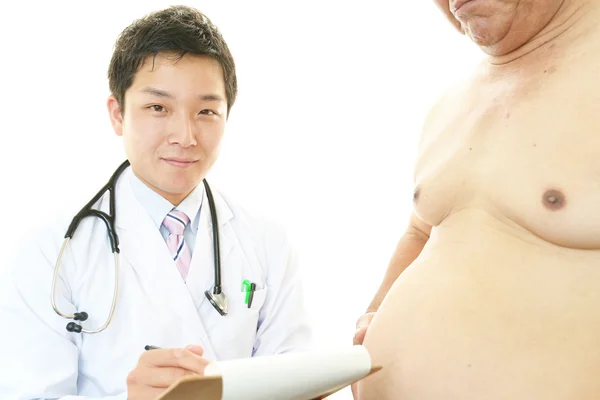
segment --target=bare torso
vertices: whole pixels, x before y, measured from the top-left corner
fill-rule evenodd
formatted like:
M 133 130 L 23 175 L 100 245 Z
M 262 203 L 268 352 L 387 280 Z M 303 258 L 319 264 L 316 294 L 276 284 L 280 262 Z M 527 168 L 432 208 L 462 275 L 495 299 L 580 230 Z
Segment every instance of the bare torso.
M 472 80 L 449 94 L 436 106 L 424 130 L 416 171 L 415 213 L 435 228 L 421 254 L 393 285 L 370 327 L 364 343 L 383 370 L 359 384 L 360 400 L 545 399 L 600 399 L 600 57 L 600 37 L 579 48 L 561 49 L 548 43 L 543 51 L 548 61 L 532 70 L 502 72 L 504 67 L 483 65 Z

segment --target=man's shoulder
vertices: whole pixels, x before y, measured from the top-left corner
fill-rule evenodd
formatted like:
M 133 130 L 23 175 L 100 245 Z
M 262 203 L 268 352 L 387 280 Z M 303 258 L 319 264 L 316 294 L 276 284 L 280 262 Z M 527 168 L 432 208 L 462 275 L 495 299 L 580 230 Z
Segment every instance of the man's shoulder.
M 232 216 L 230 221 L 236 231 L 241 231 L 248 235 L 258 238 L 271 241 L 275 238 L 287 238 L 287 230 L 282 222 L 276 215 L 261 208 L 244 202 L 219 187 L 211 189 L 221 197 L 231 211 Z
M 47 267 L 52 267 L 58 256 L 61 247 L 65 239 L 65 235 L 70 221 L 66 216 L 66 209 L 61 212 L 57 210 L 53 210 L 53 212 L 35 216 L 35 220 L 28 226 L 15 238 L 13 243 L 7 251 L 5 255 L 6 259 L 6 268 L 0 268 L 1 271 L 24 281 L 30 278 L 31 274 L 41 273 L 45 273 Z
M 455 82 L 439 91 L 438 95 L 433 100 L 426 115 L 424 123 L 426 126 L 436 120 L 450 108 L 456 108 L 456 103 L 462 96 L 468 86 L 467 81 L 458 81 L 460 82 Z
M 470 97 L 481 81 L 487 74 L 488 69 L 486 63 L 482 61 L 471 70 L 467 70 L 456 76 L 444 87 L 440 89 L 437 95 L 432 101 L 425 119 L 425 124 L 434 121 L 449 110 L 454 110 L 460 105 L 459 101 L 464 101 L 465 97 Z
M 481 73 L 476 71 L 470 74 L 458 78 L 439 91 L 437 95 L 432 101 L 423 121 L 420 137 L 420 143 L 422 145 L 436 139 L 430 136 L 442 128 L 461 110 L 461 107 L 467 107 L 466 104 L 472 102 L 473 91 L 474 85 L 476 85 L 477 79 L 476 75 Z
M 40 213 L 35 220 L 24 232 L 19 241 L 21 245 L 30 248 L 34 244 L 46 251 L 57 251 L 64 241 L 68 229 L 74 218 L 81 211 L 81 206 L 77 206 L 70 204 L 64 204 L 59 207 L 54 209 L 51 213 Z M 79 225 L 77 231 L 80 232 L 85 230 L 94 223 L 96 219 L 88 218 L 84 218 Z M 92 208 L 97 208 L 104 199 L 104 195 Z
M 283 229 L 277 218 L 272 214 L 259 207 L 255 206 L 243 201 L 226 191 L 220 188 L 213 189 L 225 202 L 230 209 L 233 215 L 231 220 L 233 221 L 254 226 L 261 226 L 267 229 Z

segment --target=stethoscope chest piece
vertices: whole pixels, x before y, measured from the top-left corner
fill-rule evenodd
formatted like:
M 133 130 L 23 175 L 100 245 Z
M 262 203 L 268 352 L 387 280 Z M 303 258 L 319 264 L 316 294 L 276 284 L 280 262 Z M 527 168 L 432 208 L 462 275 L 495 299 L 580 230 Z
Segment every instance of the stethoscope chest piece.
M 205 294 L 207 298 L 213 307 L 218 311 L 220 315 L 225 316 L 228 312 L 227 302 L 227 298 L 223 292 L 218 293 L 214 293 L 210 290 L 205 290 Z

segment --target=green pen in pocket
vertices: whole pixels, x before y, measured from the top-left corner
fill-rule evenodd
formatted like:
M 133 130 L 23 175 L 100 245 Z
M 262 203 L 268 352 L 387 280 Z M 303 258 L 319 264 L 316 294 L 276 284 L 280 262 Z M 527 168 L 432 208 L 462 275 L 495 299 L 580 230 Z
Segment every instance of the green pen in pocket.
M 248 304 L 250 299 L 250 297 L 252 290 L 252 285 L 250 281 L 248 280 L 244 280 L 242 283 L 242 291 L 246 291 L 245 302 L 244 304 Z

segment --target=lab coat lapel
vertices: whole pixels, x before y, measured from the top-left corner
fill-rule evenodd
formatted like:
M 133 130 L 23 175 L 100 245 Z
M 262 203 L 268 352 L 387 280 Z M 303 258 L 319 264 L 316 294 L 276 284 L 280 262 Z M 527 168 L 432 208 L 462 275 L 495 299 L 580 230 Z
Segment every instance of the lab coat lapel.
M 197 310 L 199 310 L 203 302 L 207 300 L 205 293 L 206 290 L 212 290 L 214 283 L 214 247 L 213 229 L 208 198 L 205 191 L 202 206 L 194 250 L 190 270 L 187 281 L 188 288 L 194 300 Z M 231 210 L 221 196 L 213 191 L 213 195 L 218 222 L 219 230 L 219 240 L 220 256 L 222 268 L 221 276 L 222 284 L 227 266 L 227 259 L 232 249 L 234 242 L 229 234 L 229 222 L 233 215 Z
M 255 258 L 252 232 L 239 230 L 240 223 L 234 223 L 236 216 L 223 197 L 213 192 L 218 219 L 221 254 L 221 278 L 222 288 L 228 300 L 228 316 L 221 316 L 206 298 L 204 291 L 212 288 L 214 281 L 214 256 L 212 248 L 212 228 L 207 198 L 203 202 L 201 219 L 188 282 L 188 287 L 195 297 L 202 321 L 218 359 L 223 360 L 251 355 L 256 331 L 255 310 L 250 311 L 243 306 L 244 298 L 242 290 L 242 281 L 247 278 L 260 284 L 264 282 L 261 265 Z
M 167 321 L 169 315 L 176 314 L 180 320 L 178 326 L 166 329 L 181 329 L 184 344 L 201 344 L 205 350 L 205 356 L 210 359 L 214 359 L 214 352 L 191 296 L 173 261 L 172 257 L 160 232 L 135 196 L 131 188 L 126 173 L 133 173 L 128 169 L 119 181 L 116 192 L 117 219 L 116 223 L 118 232 L 120 236 L 121 256 L 129 262 L 137 274 L 140 284 L 149 295 L 157 314 L 164 314 Z

